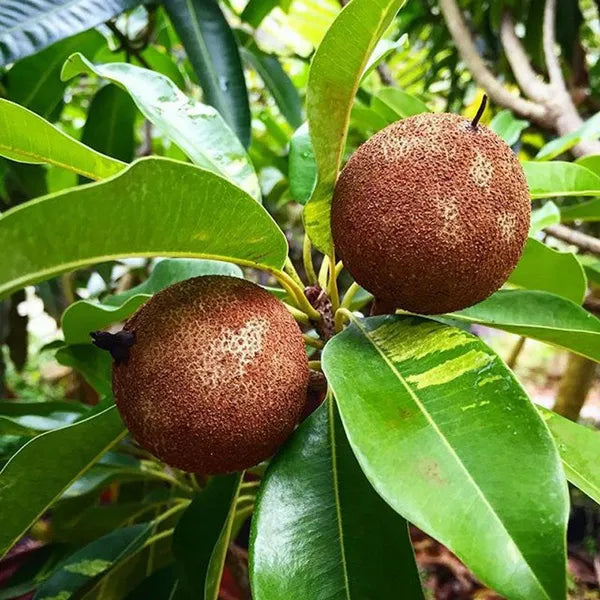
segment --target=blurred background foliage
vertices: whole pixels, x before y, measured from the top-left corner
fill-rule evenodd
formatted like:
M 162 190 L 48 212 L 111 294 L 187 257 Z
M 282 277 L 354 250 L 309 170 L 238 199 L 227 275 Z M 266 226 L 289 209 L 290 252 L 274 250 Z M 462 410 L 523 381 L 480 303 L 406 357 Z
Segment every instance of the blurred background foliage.
M 80 52 L 96 63 L 129 62 L 164 74 L 189 96 L 216 106 L 247 147 L 258 174 L 265 205 L 286 233 L 297 270 L 302 272 L 302 206 L 311 192 L 305 181 L 292 175 L 312 160 L 306 133 L 304 106 L 311 55 L 342 6 L 337 0 L 230 0 L 186 3 L 200 23 L 200 36 L 189 27 L 190 19 L 182 2 L 166 0 L 163 4 L 128 2 L 127 10 L 93 15 L 63 39 L 48 39 L 16 56 L 5 55 L 0 80 L 0 94 L 44 117 L 65 132 L 101 152 L 124 161 L 152 154 L 186 160 L 184 153 L 146 121 L 126 91 L 89 76 L 66 82 L 60 80 L 61 66 L 73 52 Z M 162 545 L 160 534 L 173 528 L 167 513 L 177 514 L 205 482 L 163 467 L 126 438 L 65 491 L 49 513 L 44 513 L 25 539 L 0 562 L 0 600 L 30 596 L 63 557 L 120 527 L 152 522 L 152 531 L 134 560 L 113 558 L 76 593 L 85 598 L 168 598 L 175 580 L 169 546 Z M 105 400 L 99 379 L 109 366 L 95 356 L 82 367 L 82 357 L 64 352 L 53 355 L 61 340 L 60 320 L 64 309 L 79 299 L 101 299 L 127 291 L 147 279 L 157 261 L 134 259 L 102 264 L 37 285 L 0 302 L 0 467 L 21 446 L 38 434 L 81 419 Z M 428 109 L 474 115 L 484 91 L 461 56 L 437 0 L 408 0 L 376 49 L 377 61 L 363 78 L 351 115 L 346 156 L 375 132 L 425 105 Z M 600 422 L 600 394 L 594 362 L 570 363 L 568 355 L 537 342 L 481 328 L 477 330 L 513 367 L 535 400 L 552 407 L 562 385 L 568 389 L 569 416 L 596 425 Z M 543 0 L 459 0 L 458 5 L 480 56 L 497 79 L 518 94 L 519 87 L 501 40 L 501 21 L 508 12 L 536 74 L 546 76 L 543 45 Z M 583 121 L 590 119 L 600 110 L 600 0 L 557 0 L 556 32 L 563 74 L 571 99 Z M 597 598 L 600 556 L 598 547 L 599 513 L 586 499 L 575 498 L 570 534 L 572 593 L 574 598 Z M 84 178 L 54 166 L 23 164 L 0 158 L 0 212 L 33 198 L 88 182 Z M 430 539 L 413 530 L 418 559 L 435 598 L 493 598 L 454 557 Z M 505 119 L 514 130 L 512 145 L 521 158 L 530 159 L 559 134 L 553 127 L 520 118 L 492 101 L 482 122 Z M 221 598 L 245 598 L 238 571 L 244 567 L 248 517 L 252 508 L 256 485 L 247 480 L 236 527 L 240 554 L 229 555 Z M 600 262 L 589 258 L 586 268 L 591 291 L 600 284 Z M 583 233 L 599 237 L 598 218 L 575 224 Z M 555 198 L 558 208 L 586 202 L 581 198 Z M 547 241 L 559 249 L 573 248 L 566 242 L 553 239 Z M 557 158 L 573 159 L 568 147 Z M 600 126 L 595 126 L 590 138 L 600 138 Z

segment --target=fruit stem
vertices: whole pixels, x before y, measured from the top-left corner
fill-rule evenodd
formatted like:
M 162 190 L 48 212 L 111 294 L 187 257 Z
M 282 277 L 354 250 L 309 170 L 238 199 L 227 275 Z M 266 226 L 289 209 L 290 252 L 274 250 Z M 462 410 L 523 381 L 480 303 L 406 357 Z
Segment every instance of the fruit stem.
M 475 131 L 477 128 L 480 120 L 486 108 L 488 96 L 484 93 L 481 102 L 476 114 L 471 123 L 471 126 Z
M 352 317 L 352 312 L 345 307 L 341 306 L 335 313 L 335 332 L 338 333 L 342 331 L 344 327 L 345 323 L 350 321 Z
M 275 269 L 271 271 L 278 281 L 286 291 L 292 300 L 294 300 L 296 307 L 305 313 L 312 320 L 319 321 L 321 317 L 319 313 L 313 308 L 306 298 L 303 287 L 298 285 L 287 273 Z
M 335 256 L 332 254 L 329 260 L 330 267 L 329 272 L 329 280 L 327 288 L 327 292 L 330 298 L 333 312 L 334 312 L 338 309 L 340 304 L 339 299 L 339 293 L 337 283 L 337 277 L 339 272 L 337 266 L 335 262 Z M 340 270 L 341 272 L 341 265 Z
M 290 276 L 299 287 L 304 288 L 305 286 L 297 272 L 291 260 L 288 255 L 285 262 L 284 267 L 285 272 Z
M 292 306 L 284 302 L 283 303 L 285 308 L 289 311 L 296 321 L 306 325 L 310 325 L 310 320 L 308 316 L 303 312 Z
M 320 360 L 316 360 L 314 361 L 310 361 L 308 362 L 309 368 L 313 370 L 320 371 L 321 369 L 321 362 Z
M 340 306 L 340 308 L 350 309 L 353 299 L 360 289 L 360 285 L 355 282 L 353 282 L 349 287 L 345 294 Z
M 306 345 L 313 347 L 317 349 L 321 349 L 324 347 L 324 343 L 320 340 L 313 337 L 307 334 L 303 334 L 304 341 Z
M 304 234 L 303 247 L 303 262 L 307 278 L 309 285 L 314 285 L 317 281 L 317 276 L 314 267 L 312 256 L 312 244 L 308 235 Z
M 321 288 L 324 289 L 327 287 L 327 283 L 329 270 L 329 256 L 324 256 L 320 266 L 318 277 L 318 283 Z

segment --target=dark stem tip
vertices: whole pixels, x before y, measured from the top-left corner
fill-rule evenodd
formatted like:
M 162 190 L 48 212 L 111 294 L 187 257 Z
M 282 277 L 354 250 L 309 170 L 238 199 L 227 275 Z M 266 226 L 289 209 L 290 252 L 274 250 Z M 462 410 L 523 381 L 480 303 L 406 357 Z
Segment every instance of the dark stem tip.
M 114 334 L 109 332 L 101 331 L 96 331 L 90 333 L 94 345 L 101 349 L 109 351 L 116 364 L 120 364 L 127 361 L 129 357 L 129 349 L 135 344 L 136 338 L 135 333 L 131 331 L 122 330 Z
M 486 108 L 488 98 L 486 94 L 483 94 L 482 100 L 476 114 L 471 123 L 471 127 L 476 130 L 478 126 L 480 120 Z

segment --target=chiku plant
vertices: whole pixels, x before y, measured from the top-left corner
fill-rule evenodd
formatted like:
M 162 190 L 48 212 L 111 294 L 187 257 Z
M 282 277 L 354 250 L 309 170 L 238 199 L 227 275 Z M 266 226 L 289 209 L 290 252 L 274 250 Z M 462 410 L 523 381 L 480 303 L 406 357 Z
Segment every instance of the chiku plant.
M 394 123 L 364 143 L 339 173 L 351 104 L 369 55 L 402 2 L 354 0 L 335 20 L 312 62 L 308 93 L 308 121 L 314 149 L 316 181 L 306 208 L 302 278 L 292 263 L 284 234 L 256 198 L 255 172 L 240 143 L 227 166 L 221 150 L 195 146 L 208 122 L 226 146 L 234 134 L 218 116 L 199 120 L 191 117 L 214 112 L 181 95 L 164 76 L 126 64 L 95 66 L 75 55 L 64 68 L 65 78 L 82 69 L 116 82 L 132 95 L 145 116 L 181 147 L 192 147 L 200 166 L 152 156 L 126 164 L 98 154 L 17 105 L 1 100 L 0 110 L 28 124 L 27 132 L 13 119 L 2 146 L 5 157 L 57 164 L 99 181 L 42 197 L 0 215 L 0 251 L 15 258 L 0 263 L 1 295 L 78 268 L 123 257 L 168 256 L 142 285 L 98 303 L 77 301 L 63 315 L 64 340 L 56 356 L 79 369 L 101 394 L 101 405 L 69 425 L 34 437 L 14 454 L 0 475 L 1 549 L 4 554 L 53 503 L 125 436 L 119 413 L 138 445 L 141 476 L 171 484 L 172 496 L 155 495 L 128 517 L 132 522 L 92 541 L 54 566 L 37 591 L 39 600 L 67 598 L 97 585 L 107 573 L 126 574 L 142 559 L 148 581 L 171 568 L 168 597 L 217 598 L 225 562 L 237 558 L 231 541 L 251 514 L 249 585 L 256 600 L 423 598 L 406 522 L 410 522 L 447 546 L 487 585 L 510 599 L 557 600 L 566 598 L 567 477 L 595 500 L 600 496 L 588 430 L 535 407 L 511 371 L 483 341 L 467 330 L 470 323 L 482 323 L 540 339 L 598 360 L 600 323 L 573 302 L 545 292 L 501 290 L 529 244 L 531 176 L 501 138 L 479 122 L 484 106 L 472 121 L 456 115 L 423 113 Z M 334 83 L 342 91 L 331 111 L 328 61 L 340 59 L 348 79 Z M 262 270 L 272 288 L 245 280 L 240 267 Z M 340 275 L 345 269 L 356 279 L 341 294 Z M 360 35 L 348 41 L 345 28 L 360 23 Z M 218 151 L 221 162 L 211 169 L 206 157 Z M 32 493 L 35 482 L 43 482 L 44 493 Z

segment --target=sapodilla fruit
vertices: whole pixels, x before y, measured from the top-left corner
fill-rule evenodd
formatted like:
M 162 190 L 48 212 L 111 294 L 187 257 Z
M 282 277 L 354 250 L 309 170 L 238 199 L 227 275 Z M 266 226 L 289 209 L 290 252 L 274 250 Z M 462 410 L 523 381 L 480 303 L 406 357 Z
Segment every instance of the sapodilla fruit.
M 135 339 L 123 360 L 116 360 L 113 369 L 113 387 L 118 409 L 129 430 L 139 444 L 170 465 L 187 471 L 206 474 L 228 473 L 250 467 L 271 456 L 293 431 L 305 405 L 309 370 L 302 334 L 298 326 L 281 302 L 260 287 L 242 279 L 223 276 L 203 276 L 176 284 L 155 295 L 127 321 L 121 334 Z
M 335 188 L 331 218 L 332 232 L 337 254 L 357 282 L 386 304 L 420 314 L 438 314 L 462 309 L 481 301 L 501 287 L 517 264 L 527 238 L 530 219 L 530 198 L 523 169 L 508 145 L 490 129 L 453 114 L 420 114 L 392 124 L 379 132 L 357 149 L 341 173 Z

